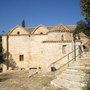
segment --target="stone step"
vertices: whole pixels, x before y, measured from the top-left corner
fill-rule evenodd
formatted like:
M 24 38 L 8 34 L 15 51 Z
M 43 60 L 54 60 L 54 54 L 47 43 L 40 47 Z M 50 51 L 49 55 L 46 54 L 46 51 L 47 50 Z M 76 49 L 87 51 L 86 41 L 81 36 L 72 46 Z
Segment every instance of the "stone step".
M 78 62 L 80 66 L 89 66 L 90 68 L 90 62 L 86 62 L 82 61 L 83 62 Z
M 73 70 L 78 70 L 83 69 L 86 67 L 84 66 L 73 66 L 75 67 L 71 66 L 67 68 Z
M 61 88 L 59 87 L 67 87 L 65 88 L 69 87 L 70 83 L 68 80 L 57 79 L 53 79 L 55 80 L 51 81 L 51 85 Z M 66 83 L 67 81 L 67 85 Z
M 90 60 L 90 57 L 87 57 L 83 58 L 79 58 L 79 60 L 88 61 Z
M 66 71 L 63 71 L 61 75 L 57 75 L 57 78 L 63 77 L 70 76 L 74 78 L 74 76 L 78 76 L 76 77 L 80 76 L 78 77 L 84 77 L 88 74 L 90 73 L 90 66 L 88 69 L 87 67 L 83 69 L 79 69 L 73 68 L 74 69 L 70 68 L 66 69 Z
M 86 58 L 80 58 L 76 60 L 76 62 L 81 62 L 82 63 L 84 62 L 84 63 L 90 62 L 90 58 L 87 58 L 87 59 Z M 84 61 L 82 62 L 82 61 Z
M 87 58 L 88 60 L 90 57 L 90 51 L 89 53 L 85 53 L 81 55 L 82 60 L 83 59 Z
M 82 69 L 73 68 L 69 68 L 67 69 L 61 73 L 64 74 L 62 73 L 67 74 L 65 73 L 69 74 L 73 74 L 71 73 L 76 74 L 80 74 L 78 75 L 82 74 L 81 75 L 84 73 Z M 85 68 L 85 70 L 86 70 L 86 69 Z
M 61 79 L 66 80 L 64 79 L 71 81 L 82 83 L 82 82 L 85 83 L 90 83 L 90 74 L 86 74 L 85 76 L 74 75 L 70 75 L 64 74 L 66 75 L 62 75 L 62 76 L 57 78 L 57 79 Z
M 81 75 L 71 74 L 67 75 L 69 74 L 64 74 L 61 76 L 57 77 L 57 79 L 61 79 L 59 78 L 64 79 L 66 79 L 70 81 L 81 82 L 83 82 L 85 77 L 85 75 Z
M 89 55 L 84 55 L 86 56 L 81 56 L 79 59 L 83 60 L 81 59 L 87 59 L 88 60 L 89 59 Z
M 79 61 L 75 62 L 69 65 L 71 66 L 67 67 L 70 69 L 80 69 L 89 68 L 90 66 L 90 61 L 87 62 L 83 61 Z
M 85 57 L 89 57 L 90 53 L 86 53 L 82 55 Z
M 90 83 L 90 53 L 86 53 L 88 54 L 84 55 L 84 57 L 78 60 L 73 63 L 71 63 L 67 69 L 60 74 L 62 75 L 58 75 L 57 78 L 58 79 L 55 79 L 52 81 L 51 82 L 52 85 L 59 87 L 64 87 L 68 89 L 69 90 L 83 90 L 82 87 L 85 87 L 87 83 Z
M 56 79 L 52 81 L 51 80 L 51 84 L 55 86 L 60 87 L 71 88 L 83 88 L 81 87 L 87 85 L 84 83 L 77 82 L 66 80 L 68 79 Z M 78 90 L 79 90 L 80 89 L 78 89 Z M 81 89 L 81 90 L 82 90 L 83 89 Z
M 87 66 L 79 67 L 74 66 L 76 67 L 70 67 L 66 70 L 73 72 L 82 72 L 90 70 L 90 69 L 89 65 L 87 68 Z
M 84 72 L 80 69 L 75 68 L 71 69 L 73 68 L 67 68 L 69 69 L 65 69 L 67 70 L 62 73 L 73 74 L 71 73 L 75 74 L 79 74 L 80 75 L 81 74 L 82 76 Z
M 84 70 L 86 70 L 87 67 L 68 67 L 70 68 L 66 69 L 66 72 L 70 72 L 75 73 L 73 72 L 77 73 L 81 73 L 82 74 Z

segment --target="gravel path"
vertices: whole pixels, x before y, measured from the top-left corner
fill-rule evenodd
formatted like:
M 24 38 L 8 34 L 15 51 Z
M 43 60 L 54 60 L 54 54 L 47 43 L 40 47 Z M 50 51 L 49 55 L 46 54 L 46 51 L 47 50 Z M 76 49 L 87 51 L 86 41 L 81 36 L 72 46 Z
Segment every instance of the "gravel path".
M 9 71 L 5 73 L 1 73 L 0 76 L 0 90 L 59 90 L 61 89 L 50 86 L 50 82 L 52 79 L 53 78 L 49 75 L 36 74 L 30 77 L 29 78 L 29 74 L 28 71 Z

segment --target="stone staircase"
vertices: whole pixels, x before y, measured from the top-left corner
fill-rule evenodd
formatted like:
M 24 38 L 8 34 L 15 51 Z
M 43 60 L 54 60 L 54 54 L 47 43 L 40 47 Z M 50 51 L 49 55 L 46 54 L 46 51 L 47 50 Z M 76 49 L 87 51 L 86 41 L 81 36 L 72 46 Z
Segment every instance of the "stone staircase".
M 51 85 L 55 85 L 54 86 L 62 88 L 64 90 L 90 90 L 90 52 L 86 52 L 88 53 L 85 53 L 81 56 L 83 57 L 78 59 L 78 60 L 71 63 L 68 68 L 59 75 L 57 75 L 56 79 L 55 79 L 51 81 Z

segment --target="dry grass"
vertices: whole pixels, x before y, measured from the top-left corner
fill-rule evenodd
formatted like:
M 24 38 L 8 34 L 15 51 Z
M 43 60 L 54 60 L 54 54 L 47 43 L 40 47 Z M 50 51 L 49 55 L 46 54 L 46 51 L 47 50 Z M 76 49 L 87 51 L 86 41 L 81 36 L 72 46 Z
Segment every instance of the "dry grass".
M 29 75 L 28 71 L 10 71 L 12 72 L 8 72 L 0 74 L 0 90 L 59 90 L 61 89 L 50 86 L 50 82 L 53 78 L 49 75 L 48 77 L 48 75 L 36 74 L 31 77 L 28 77 Z

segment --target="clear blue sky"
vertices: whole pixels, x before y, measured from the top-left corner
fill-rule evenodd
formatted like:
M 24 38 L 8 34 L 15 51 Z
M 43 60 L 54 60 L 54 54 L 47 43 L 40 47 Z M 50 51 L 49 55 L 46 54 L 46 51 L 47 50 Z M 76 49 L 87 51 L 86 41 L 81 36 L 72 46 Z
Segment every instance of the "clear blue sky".
M 13 27 L 17 25 L 20 25 L 23 19 L 25 19 L 26 23 L 26 25 L 32 27 L 32 26 L 36 26 L 40 24 L 48 25 L 49 26 L 61 24 L 76 24 L 76 22 L 80 20 L 81 18 L 82 20 L 82 16 L 80 10 L 79 4 L 79 0 L 0 0 L 0 34 L 3 30 L 6 31 Z

